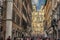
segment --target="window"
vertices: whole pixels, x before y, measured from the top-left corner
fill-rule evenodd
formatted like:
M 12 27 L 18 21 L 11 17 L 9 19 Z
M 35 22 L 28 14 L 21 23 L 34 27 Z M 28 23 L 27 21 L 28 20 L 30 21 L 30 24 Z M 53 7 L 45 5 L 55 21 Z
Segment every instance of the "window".
M 0 15 L 3 15 L 3 10 L 1 9 L 3 9 L 0 5 Z
M 19 25 L 20 25 L 20 17 L 16 14 L 14 10 L 13 9 L 13 14 L 12 18 L 13 22 L 14 22 Z
M 59 18 L 60 16 L 60 5 L 59 7 Z
M 12 15 L 12 21 L 15 22 L 15 11 L 13 9 L 13 15 L 12 13 L 13 17 Z
M 1 13 L 1 6 L 0 8 L 0 15 Z
M 17 14 L 16 18 L 17 16 L 16 22 L 19 26 L 20 24 L 20 18 Z
M 30 21 L 31 19 L 31 13 L 27 13 L 27 15 L 29 19 Z
M 16 31 L 16 35 L 18 38 L 18 31 Z
M 17 1 L 19 0 L 13 0 L 13 1 L 17 7 Z
M 19 1 L 17 1 L 17 9 L 19 6 Z
M 0 27 L 0 32 L 2 32 L 3 31 L 3 27 L 1 25 Z
M 12 18 L 13 22 L 16 22 L 16 14 L 14 10 L 13 11 Z
M 24 0 L 25 7 L 27 8 L 27 4 L 26 0 Z
M 2 19 L 0 17 L 0 25 L 2 23 Z
M 28 28 L 27 27 L 27 24 L 23 18 L 22 21 L 23 22 L 21 22 L 24 29 Z
M 26 11 L 23 5 L 22 11 L 25 16 L 26 18 L 27 16 Z
M 15 0 L 12 1 L 15 3 Z

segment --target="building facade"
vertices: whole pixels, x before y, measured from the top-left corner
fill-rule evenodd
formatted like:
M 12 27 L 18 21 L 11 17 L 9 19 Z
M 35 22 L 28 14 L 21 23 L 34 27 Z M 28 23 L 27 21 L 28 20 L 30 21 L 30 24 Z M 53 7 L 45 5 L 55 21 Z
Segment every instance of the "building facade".
M 51 37 L 52 38 L 54 36 L 51 36 L 53 31 L 53 28 L 51 26 L 51 22 L 52 16 L 51 18 L 52 14 L 52 0 L 47 0 L 47 2 L 44 8 L 45 14 L 45 19 L 44 23 L 45 31 L 47 35 L 47 37 Z
M 60 22 L 59 23 L 60 17 L 60 10 L 59 12 L 60 8 L 60 2 L 59 4 L 60 0 L 56 0 L 56 5 L 55 3 L 56 6 L 53 11 L 52 11 L 54 15 L 53 16 L 56 21 L 56 26 L 54 26 L 56 31 L 56 34 L 55 34 L 58 40 L 60 37 L 59 35 L 60 31 L 60 26 L 59 28 Z
M 47 0 L 47 3 L 45 7 L 46 7 L 45 10 L 46 14 L 45 12 L 45 17 L 46 21 L 45 22 L 45 26 L 48 27 L 44 29 L 48 29 L 46 31 L 49 37 L 53 38 L 54 39 L 52 40 L 57 39 L 59 38 L 59 34 L 60 32 L 58 31 L 59 29 L 59 24 L 60 26 L 59 21 L 59 14 L 60 10 L 59 12 L 60 5 L 59 7 L 60 3 L 59 4 L 60 1 L 58 0 Z
M 28 36 L 24 34 L 25 33 L 24 29 L 25 30 L 27 30 L 28 30 L 28 28 L 29 30 L 29 31 L 27 31 L 26 32 L 26 34 L 30 35 L 29 32 L 30 31 L 31 29 L 30 30 L 29 28 L 31 27 L 31 15 L 32 9 L 31 5 L 32 7 L 31 0 L 26 1 L 28 0 L 5 0 L 3 4 L 4 4 L 3 7 L 4 11 L 3 9 L 3 16 L 2 20 L 3 18 L 2 22 L 3 20 L 2 25 L 3 25 L 2 28 L 4 28 L 3 31 L 5 33 L 2 34 L 1 32 L 2 36 L 3 34 L 4 40 L 8 38 L 9 36 L 13 39 L 12 40 L 14 40 L 14 38 L 18 37 L 22 37 L 25 36 L 23 35 Z
M 4 0 L 0 0 L 0 40 L 4 40 L 5 38 L 5 34 L 6 30 L 5 32 L 6 24 L 6 19 L 5 21 L 6 14 L 5 16 L 6 12 L 6 1 Z

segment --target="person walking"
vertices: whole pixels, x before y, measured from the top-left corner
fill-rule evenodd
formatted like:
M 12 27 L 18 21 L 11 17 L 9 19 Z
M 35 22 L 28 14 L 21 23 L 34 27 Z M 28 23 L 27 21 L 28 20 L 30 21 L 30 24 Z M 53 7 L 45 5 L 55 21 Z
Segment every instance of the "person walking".
M 42 40 L 42 38 L 38 37 L 37 40 Z
M 7 40 L 11 40 L 10 35 L 7 39 Z
M 46 38 L 46 40 L 51 40 L 48 38 Z

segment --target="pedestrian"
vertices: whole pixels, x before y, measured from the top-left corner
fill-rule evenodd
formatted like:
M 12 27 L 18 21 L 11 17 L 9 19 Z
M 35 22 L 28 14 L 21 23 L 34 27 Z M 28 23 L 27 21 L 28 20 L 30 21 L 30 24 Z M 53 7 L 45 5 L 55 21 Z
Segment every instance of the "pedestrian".
M 1 37 L 0 40 L 3 40 L 3 37 Z
M 31 40 L 34 40 L 34 37 L 32 37 Z
M 3 40 L 3 37 L 0 39 Z
M 14 40 L 16 40 L 16 37 L 14 37 Z
M 42 40 L 42 38 L 39 39 Z
M 49 40 L 49 38 L 46 38 L 46 40 Z
M 44 37 L 43 40 L 46 40 Z
M 40 37 L 38 37 L 37 40 L 44 40 Z
M 10 35 L 7 39 L 7 40 L 11 40 Z

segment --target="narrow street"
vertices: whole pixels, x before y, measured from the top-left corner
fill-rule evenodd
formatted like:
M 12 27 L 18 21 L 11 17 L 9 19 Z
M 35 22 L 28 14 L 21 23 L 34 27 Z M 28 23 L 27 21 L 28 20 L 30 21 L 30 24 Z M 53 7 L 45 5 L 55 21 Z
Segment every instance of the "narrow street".
M 60 40 L 60 0 L 0 0 L 0 40 Z

